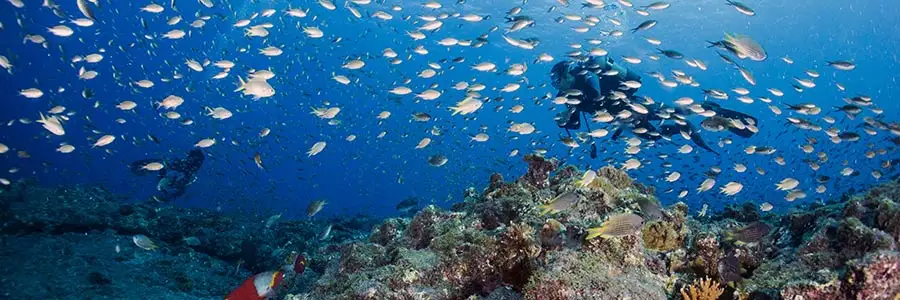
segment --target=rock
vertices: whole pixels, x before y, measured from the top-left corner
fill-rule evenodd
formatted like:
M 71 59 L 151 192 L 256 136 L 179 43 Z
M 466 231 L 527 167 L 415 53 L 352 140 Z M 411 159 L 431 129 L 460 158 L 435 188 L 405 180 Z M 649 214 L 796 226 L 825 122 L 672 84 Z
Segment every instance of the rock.
M 847 290 L 851 291 L 853 298 L 858 299 L 887 299 L 885 300 L 896 299 L 900 294 L 900 253 L 893 251 L 882 251 L 874 253 L 868 255 L 862 259 L 855 261 L 849 263 L 849 271 L 844 281 Z
M 55 235 L 37 234 L 4 237 L 0 253 L 0 270 L 4 275 L 0 283 L 0 298 L 19 299 L 70 299 L 75 294 L 81 299 L 220 299 L 245 278 L 250 276 L 249 272 L 237 269 L 236 265 L 224 262 L 204 254 L 191 251 L 168 251 L 164 250 L 146 251 L 132 244 L 130 236 L 118 235 L 111 231 L 81 233 L 64 233 Z M 168 247 L 162 242 L 158 242 L 162 248 Z
M 526 287 L 524 291 L 524 299 L 543 300 L 601 299 L 668 299 L 665 289 L 665 278 L 655 275 L 643 268 L 620 268 L 609 258 L 593 253 L 568 250 L 552 253 L 548 258 L 549 262 L 538 268 Z
M 781 291 L 781 297 L 784 299 L 794 299 L 798 300 L 805 299 L 837 300 L 846 299 L 841 292 L 839 282 L 831 281 L 823 284 L 809 283 L 806 282 L 794 284 L 786 287 Z
M 556 170 L 558 166 L 558 161 L 555 159 L 545 159 L 544 157 L 533 154 L 524 155 L 524 161 L 528 163 L 528 169 L 525 175 L 520 178 L 521 181 L 530 186 L 536 188 L 541 189 L 549 187 L 550 183 L 549 181 L 550 173 Z
M 263 217 L 242 214 L 230 216 L 210 210 L 181 208 L 150 203 L 132 203 L 101 188 L 82 186 L 43 188 L 27 182 L 19 182 L 0 195 L 0 215 L 5 219 L 0 225 L 0 242 L 6 244 L 0 251 L 9 251 L 0 256 L 0 265 L 7 267 L 6 274 L 17 274 L 10 280 L 0 280 L 0 291 L 17 291 L 16 298 L 41 299 L 55 299 L 85 291 L 89 299 L 220 299 L 253 273 L 276 269 L 291 251 L 308 252 L 309 270 L 292 289 L 309 289 L 309 285 L 319 276 L 315 270 L 331 252 L 317 236 L 327 224 L 306 220 L 282 220 L 267 228 Z M 333 220 L 335 230 L 327 243 L 339 243 L 358 235 L 358 228 L 371 228 L 371 219 L 353 217 L 351 221 Z M 155 252 L 138 249 L 131 240 L 134 234 L 144 234 L 160 247 Z M 37 277 L 45 277 L 50 281 L 33 280 Z M 27 244 L 34 248 L 21 248 Z
M 653 221 L 645 225 L 642 230 L 642 234 L 644 242 L 647 248 L 662 251 L 669 251 L 683 247 L 684 238 L 687 232 L 675 226 L 674 223 L 659 220 L 657 221 Z

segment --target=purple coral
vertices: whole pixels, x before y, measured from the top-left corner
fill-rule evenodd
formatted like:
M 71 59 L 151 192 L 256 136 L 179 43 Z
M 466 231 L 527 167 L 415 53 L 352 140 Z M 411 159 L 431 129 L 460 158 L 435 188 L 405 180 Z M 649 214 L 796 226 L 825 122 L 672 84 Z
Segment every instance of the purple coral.
M 490 182 L 488 190 L 495 190 L 501 187 L 504 183 L 504 179 L 502 175 L 502 174 L 497 173 L 493 173 L 490 177 Z
M 872 254 L 859 261 L 852 262 L 850 266 L 847 278 L 844 283 L 850 286 L 846 289 L 853 291 L 855 299 L 896 299 L 895 296 L 900 295 L 900 256 L 897 252 L 885 251 Z
M 433 205 L 425 208 L 414 217 L 405 233 L 408 245 L 413 249 L 421 249 L 426 247 L 430 244 L 432 239 L 434 238 L 435 230 L 434 226 L 443 218 L 443 215 L 439 209 Z
M 528 169 L 525 175 L 524 175 L 519 179 L 534 187 L 540 189 L 546 188 L 550 186 L 549 178 L 551 172 L 555 171 L 558 166 L 558 161 L 555 159 L 550 159 L 548 160 L 541 156 L 533 154 L 525 155 L 524 159 L 528 164 Z
M 720 247 L 720 244 L 717 236 L 706 232 L 699 234 L 694 241 L 692 251 L 694 255 L 693 262 L 694 267 L 702 270 L 701 274 L 709 277 L 718 278 L 717 264 L 724 256 L 724 254 Z

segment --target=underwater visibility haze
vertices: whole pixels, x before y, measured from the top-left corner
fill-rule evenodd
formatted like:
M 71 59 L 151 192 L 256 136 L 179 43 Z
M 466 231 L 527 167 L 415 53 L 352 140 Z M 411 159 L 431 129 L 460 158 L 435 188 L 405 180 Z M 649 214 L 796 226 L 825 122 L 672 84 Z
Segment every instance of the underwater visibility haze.
M 900 186 L 897 168 L 900 139 L 900 57 L 900 4 L 889 1 L 575 0 L 474 1 L 470 0 L 393 1 L 389 0 L 232 1 L 220 0 L 3 0 L 0 4 L 0 121 L 0 271 L 1 299 L 900 299 Z

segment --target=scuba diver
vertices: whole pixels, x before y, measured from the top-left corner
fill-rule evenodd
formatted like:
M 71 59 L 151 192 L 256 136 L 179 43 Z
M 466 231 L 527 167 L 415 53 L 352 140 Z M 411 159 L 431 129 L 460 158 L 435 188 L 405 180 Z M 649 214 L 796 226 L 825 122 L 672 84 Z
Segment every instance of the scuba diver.
M 564 128 L 571 138 L 570 130 L 579 130 L 582 116 L 590 132 L 588 116 L 603 112 L 611 116 L 617 116 L 625 110 L 635 110 L 632 105 L 641 79 L 639 75 L 617 64 L 610 58 L 600 58 L 591 56 L 579 62 L 567 61 L 560 62 L 553 66 L 551 73 L 551 85 L 559 90 L 556 96 L 579 100 L 568 104 L 566 109 L 554 118 L 560 128 Z M 689 138 L 697 146 L 712 152 L 718 154 L 707 145 L 696 128 L 682 117 L 688 115 L 692 112 L 679 107 L 666 107 L 661 104 L 644 105 L 646 111 L 642 113 L 633 113 L 624 121 L 634 128 L 642 128 L 647 130 L 636 131 L 636 135 L 645 140 L 657 140 L 679 134 Z M 738 120 L 740 124 L 747 122 L 753 125 L 757 124 L 757 119 L 748 115 L 723 108 L 712 102 L 701 103 L 703 109 L 715 112 L 716 121 L 726 121 L 724 125 L 715 121 L 718 131 L 726 129 L 742 137 L 749 137 L 755 132 L 747 126 L 737 126 L 728 120 Z M 665 121 L 661 115 L 670 117 L 677 124 L 663 124 L 657 128 L 650 124 L 651 121 Z M 611 136 L 614 141 L 622 132 L 623 128 L 619 126 Z M 596 147 L 592 138 L 590 157 L 596 158 Z
M 287 258 L 287 264 L 276 270 L 264 272 L 253 275 L 226 296 L 224 300 L 259 300 L 280 299 L 288 288 L 293 284 L 293 280 L 305 271 L 307 261 L 303 255 L 293 254 Z
M 196 180 L 196 175 L 203 163 L 205 157 L 202 151 L 198 149 L 194 149 L 188 152 L 186 158 L 172 160 L 163 163 L 164 167 L 156 171 L 152 171 L 145 167 L 148 164 L 162 161 L 159 159 L 145 159 L 133 162 L 129 166 L 132 173 L 139 176 L 145 175 L 154 172 L 158 174 L 159 180 L 157 184 L 158 194 L 153 196 L 153 199 L 159 202 L 167 202 L 184 194 L 186 188 Z

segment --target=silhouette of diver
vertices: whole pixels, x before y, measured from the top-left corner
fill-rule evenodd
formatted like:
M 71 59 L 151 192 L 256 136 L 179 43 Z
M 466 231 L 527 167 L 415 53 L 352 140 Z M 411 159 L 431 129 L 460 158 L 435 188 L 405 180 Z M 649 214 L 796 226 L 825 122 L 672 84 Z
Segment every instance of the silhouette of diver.
M 186 188 L 196 180 L 196 175 L 203 163 L 205 157 L 202 151 L 198 149 L 190 150 L 185 158 L 171 160 L 164 162 L 164 168 L 158 171 L 151 171 L 141 168 L 145 165 L 152 162 L 160 162 L 160 159 L 145 159 L 132 162 L 129 166 L 132 173 L 136 175 L 141 176 L 154 172 L 158 173 L 157 194 L 153 196 L 153 199 L 160 202 L 168 202 L 184 194 Z
M 555 64 L 551 72 L 551 84 L 560 91 L 556 95 L 581 100 L 576 104 L 567 104 L 567 109 L 555 117 L 558 126 L 565 129 L 571 138 L 570 130 L 580 129 L 582 114 L 589 131 L 588 116 L 603 111 L 615 117 L 624 110 L 632 109 L 629 103 L 635 99 L 636 88 L 625 88 L 625 82 L 641 82 L 641 76 L 619 65 L 609 58 L 588 57 L 580 62 L 565 61 Z M 686 134 L 696 146 L 718 154 L 708 146 L 694 126 L 686 120 L 680 119 L 673 124 L 661 124 L 658 129 L 652 125 L 651 121 L 665 121 L 659 114 L 668 115 L 677 114 L 683 116 L 689 115 L 692 111 L 677 107 L 667 107 L 662 104 L 645 105 L 647 113 L 632 113 L 630 117 L 623 121 L 634 128 L 645 128 L 646 132 L 634 134 L 645 140 L 669 139 L 673 135 Z M 706 110 L 714 111 L 719 120 L 739 120 L 757 124 L 757 118 L 742 113 L 726 109 L 713 102 L 704 102 L 700 105 Z M 724 124 L 721 129 L 726 129 L 742 137 L 748 137 L 755 133 L 748 128 L 731 126 L 731 124 Z M 618 126 L 611 138 L 615 140 L 622 132 L 624 126 Z M 590 157 L 596 158 L 596 146 L 592 139 Z M 573 96 L 571 90 L 579 90 L 581 95 Z

